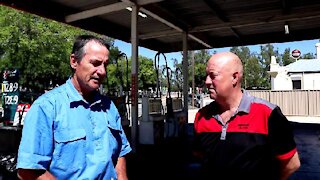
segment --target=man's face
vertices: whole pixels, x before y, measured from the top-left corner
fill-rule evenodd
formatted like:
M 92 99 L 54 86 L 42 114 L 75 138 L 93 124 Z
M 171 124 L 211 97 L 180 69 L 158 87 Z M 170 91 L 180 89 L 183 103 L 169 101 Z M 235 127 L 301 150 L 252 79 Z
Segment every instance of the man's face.
M 76 64 L 75 73 L 75 78 L 77 78 L 80 90 L 84 93 L 90 92 L 99 88 L 106 75 L 106 68 L 108 63 L 108 59 L 109 53 L 108 49 L 97 42 L 92 41 L 90 42 L 89 42 L 85 45 L 84 50 L 85 54 L 80 62 Z
M 230 73 L 230 68 L 226 67 L 229 65 L 220 62 L 215 59 L 210 59 L 207 65 L 206 70 L 207 75 L 206 78 L 205 83 L 209 91 L 210 97 L 212 99 L 217 100 L 217 101 L 226 99 L 226 98 L 229 94 L 229 93 L 232 88 L 232 73 Z

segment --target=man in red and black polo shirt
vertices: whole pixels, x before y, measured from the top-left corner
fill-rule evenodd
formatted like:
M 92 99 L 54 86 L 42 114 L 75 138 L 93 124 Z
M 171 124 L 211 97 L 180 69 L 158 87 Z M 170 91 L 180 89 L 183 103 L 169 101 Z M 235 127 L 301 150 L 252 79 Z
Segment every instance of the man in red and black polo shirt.
M 194 124 L 195 132 L 195 152 L 202 157 L 203 163 L 204 176 L 208 179 L 266 179 L 270 180 L 279 179 L 288 179 L 290 175 L 300 167 L 300 162 L 290 124 L 287 119 L 282 113 L 279 107 L 264 100 L 251 96 L 241 88 L 241 83 L 243 75 L 243 66 L 238 56 L 230 52 L 224 52 L 213 55 L 209 60 L 206 69 L 207 76 L 205 83 L 208 88 L 210 96 L 214 101 L 200 110 L 196 115 Z

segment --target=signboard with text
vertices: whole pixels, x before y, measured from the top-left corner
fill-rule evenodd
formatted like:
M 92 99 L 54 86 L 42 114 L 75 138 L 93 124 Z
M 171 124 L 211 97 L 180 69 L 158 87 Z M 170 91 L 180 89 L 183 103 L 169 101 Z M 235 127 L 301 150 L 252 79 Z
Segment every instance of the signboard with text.
M 30 108 L 31 105 L 29 104 L 19 104 L 17 107 L 14 118 L 13 126 L 22 125 L 23 125 L 24 121 L 24 119 L 27 113 Z
M 19 100 L 19 89 L 18 78 L 19 74 L 17 69 L 13 69 L 9 70 L 7 69 L 3 71 L 2 76 L 2 83 L 1 87 L 2 91 L 2 100 L 3 104 L 4 114 L 3 120 L 13 122 L 17 107 Z

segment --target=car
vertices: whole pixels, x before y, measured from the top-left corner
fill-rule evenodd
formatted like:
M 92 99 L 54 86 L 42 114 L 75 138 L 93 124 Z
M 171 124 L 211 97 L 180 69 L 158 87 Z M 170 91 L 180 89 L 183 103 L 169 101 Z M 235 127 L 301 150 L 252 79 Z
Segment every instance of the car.
M 194 106 L 198 108 L 200 108 L 201 102 L 201 98 L 200 94 L 194 94 Z M 192 100 L 191 102 L 192 96 L 192 94 L 189 94 L 188 97 L 188 102 L 191 106 L 192 104 Z

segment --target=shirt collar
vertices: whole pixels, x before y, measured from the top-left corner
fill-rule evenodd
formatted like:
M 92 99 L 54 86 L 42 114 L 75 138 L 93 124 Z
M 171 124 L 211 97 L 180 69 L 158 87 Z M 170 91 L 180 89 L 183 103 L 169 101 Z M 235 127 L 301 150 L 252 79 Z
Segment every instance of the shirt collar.
M 236 113 L 235 114 L 239 112 L 243 112 L 248 113 L 250 112 L 250 108 L 252 101 L 253 97 L 251 95 L 250 96 L 248 92 L 243 89 L 242 90 L 243 94 L 238 108 Z
M 66 82 L 66 92 L 71 101 L 71 102 L 78 101 L 82 101 L 88 104 L 88 103 L 76 89 L 71 80 L 71 76 Z M 94 101 L 93 102 L 90 106 L 94 106 L 93 105 L 101 103 L 101 98 L 102 100 L 100 93 L 97 91 L 95 91 L 94 97 Z

